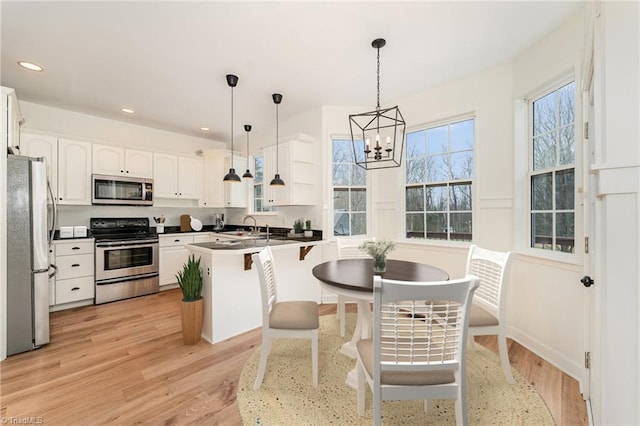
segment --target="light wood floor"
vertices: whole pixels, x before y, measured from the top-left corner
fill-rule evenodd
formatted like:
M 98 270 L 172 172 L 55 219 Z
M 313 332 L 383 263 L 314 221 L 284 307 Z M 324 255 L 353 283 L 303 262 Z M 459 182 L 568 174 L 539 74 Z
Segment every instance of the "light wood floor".
M 178 289 L 149 296 L 97 306 L 89 306 L 51 314 L 51 344 L 38 350 L 13 356 L 0 363 L 0 416 L 4 424 L 13 419 L 33 418 L 33 422 L 49 425 L 140 424 L 241 424 L 236 398 L 236 390 L 241 370 L 249 355 L 260 342 L 261 332 L 254 330 L 216 345 L 210 345 L 204 341 L 192 346 L 183 346 L 180 328 L 180 294 Z M 533 384 L 546 402 L 556 422 L 562 425 L 587 425 L 586 408 L 575 381 L 516 343 L 510 342 L 510 358 L 513 366 Z M 495 351 L 495 339 L 482 337 L 477 340 Z M 335 305 L 321 305 L 320 314 L 335 313 Z

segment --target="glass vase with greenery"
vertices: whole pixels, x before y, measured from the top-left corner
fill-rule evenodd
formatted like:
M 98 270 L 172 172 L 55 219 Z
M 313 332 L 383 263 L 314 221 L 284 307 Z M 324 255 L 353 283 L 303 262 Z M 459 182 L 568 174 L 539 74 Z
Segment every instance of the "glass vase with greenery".
M 374 273 L 382 273 L 386 271 L 386 258 L 388 253 L 395 249 L 395 242 L 389 239 L 379 240 L 370 239 L 363 242 L 359 247 L 362 250 L 368 253 L 372 257 Z

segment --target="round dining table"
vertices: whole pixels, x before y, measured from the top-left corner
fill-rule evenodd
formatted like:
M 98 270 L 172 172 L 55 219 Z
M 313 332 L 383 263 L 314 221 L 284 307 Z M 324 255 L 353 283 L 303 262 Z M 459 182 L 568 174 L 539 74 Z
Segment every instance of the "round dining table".
M 316 265 L 312 270 L 313 276 L 319 280 L 321 287 L 330 292 L 356 300 L 357 306 L 357 317 L 356 326 L 351 340 L 343 344 L 340 350 L 343 354 L 352 358 L 356 358 L 356 344 L 359 339 L 371 338 L 371 313 L 370 304 L 373 300 L 373 259 L 340 259 L 326 262 Z M 445 281 L 449 279 L 448 273 L 439 268 L 417 262 L 387 259 L 386 270 L 381 276 L 386 279 L 421 282 Z M 355 389 L 356 385 L 355 369 L 349 373 L 346 383 Z

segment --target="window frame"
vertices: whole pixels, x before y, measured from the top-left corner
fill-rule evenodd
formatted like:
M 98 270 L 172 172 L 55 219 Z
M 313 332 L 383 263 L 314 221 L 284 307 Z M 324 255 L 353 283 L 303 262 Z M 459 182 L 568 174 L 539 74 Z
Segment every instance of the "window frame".
M 350 135 L 336 134 L 331 134 L 329 146 L 329 176 L 328 180 L 329 186 L 329 201 L 330 206 L 329 223 L 329 230 L 327 234 L 332 240 L 338 237 L 343 237 L 343 235 L 338 236 L 334 235 L 335 229 L 335 211 L 333 199 L 335 188 L 347 189 L 349 193 L 349 200 L 351 200 L 351 189 L 365 189 L 365 222 L 366 232 L 363 234 L 346 234 L 345 237 L 358 236 L 367 236 L 371 228 L 371 196 L 370 179 L 369 171 L 358 166 L 355 162 L 351 163 L 352 167 L 357 167 L 362 169 L 365 174 L 365 185 L 349 186 L 341 185 L 335 186 L 333 180 L 333 165 L 334 167 L 333 151 L 334 141 L 339 140 L 349 141 L 352 144 Z M 350 210 L 346 213 L 350 216 L 352 212 Z
M 255 201 L 254 192 L 256 184 L 255 181 L 255 177 L 257 174 L 255 165 L 257 159 L 261 157 L 263 160 L 263 182 L 259 185 L 262 185 L 263 203 L 264 207 L 264 196 L 266 193 L 265 187 L 264 162 L 264 154 L 260 152 L 260 155 L 250 156 L 249 155 L 248 159 L 253 165 L 253 169 L 254 179 L 251 179 L 249 183 L 250 187 L 247 192 L 248 192 L 247 196 L 249 197 L 247 204 L 248 208 L 248 214 L 255 216 L 275 216 L 278 214 L 275 206 L 270 206 L 270 211 L 255 211 Z
M 400 241 L 411 244 L 435 246 L 462 247 L 467 247 L 474 243 L 475 235 L 475 224 L 477 220 L 477 192 L 476 177 L 478 173 L 478 144 L 477 133 L 478 135 L 477 115 L 475 111 L 471 111 L 465 113 L 435 120 L 420 124 L 407 129 L 407 135 L 413 133 L 450 125 L 470 120 L 473 120 L 473 176 L 470 178 L 461 178 L 434 182 L 429 184 L 425 183 L 419 184 L 408 184 L 406 179 L 407 175 L 407 154 L 408 150 L 405 138 L 405 150 L 401 172 L 399 176 L 400 186 L 403 190 L 401 192 L 400 201 L 402 204 L 403 222 L 400 228 L 402 233 L 399 237 Z M 469 182 L 471 189 L 471 220 L 472 222 L 471 241 L 451 240 L 449 234 L 446 239 L 412 238 L 407 238 L 407 208 L 406 191 L 408 187 L 417 185 L 423 188 L 430 186 L 439 186 L 443 185 L 447 187 L 465 182 Z M 448 210 L 445 214 L 449 217 L 450 214 L 455 211 Z M 422 211 L 426 214 L 426 210 Z

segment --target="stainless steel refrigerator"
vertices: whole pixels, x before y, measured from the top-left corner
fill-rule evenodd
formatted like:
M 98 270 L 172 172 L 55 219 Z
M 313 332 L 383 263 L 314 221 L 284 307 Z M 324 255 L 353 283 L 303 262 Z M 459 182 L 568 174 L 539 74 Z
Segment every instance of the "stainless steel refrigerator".
M 49 342 L 49 289 L 48 282 L 49 274 L 48 249 L 49 231 L 48 227 L 47 182 L 46 164 L 42 159 L 8 155 L 7 163 L 7 356 L 31 350 Z

